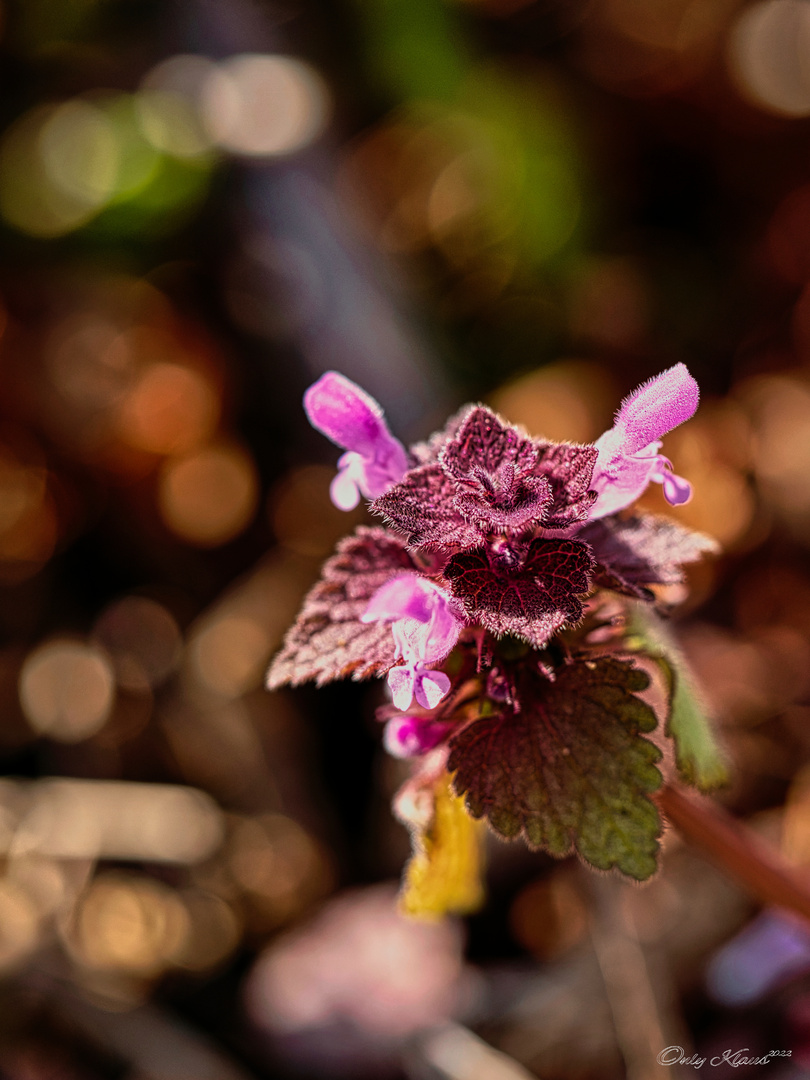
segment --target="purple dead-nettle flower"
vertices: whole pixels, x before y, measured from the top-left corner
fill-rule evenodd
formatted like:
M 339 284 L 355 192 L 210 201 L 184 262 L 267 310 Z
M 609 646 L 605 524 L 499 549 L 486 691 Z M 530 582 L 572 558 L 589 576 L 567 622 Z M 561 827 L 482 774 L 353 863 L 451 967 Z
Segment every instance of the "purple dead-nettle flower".
M 450 688 L 450 679 L 443 671 L 430 669 L 430 665 L 441 661 L 454 649 L 464 625 L 447 593 L 441 588 L 417 573 L 402 573 L 377 590 L 361 618 L 363 622 L 390 621 L 396 656 L 405 662 L 402 666 L 392 667 L 387 676 L 395 707 L 404 710 L 410 706 L 414 698 L 423 708 L 432 709 L 445 697 Z
M 394 716 L 386 722 L 384 731 L 383 744 L 388 753 L 397 758 L 407 758 L 420 756 L 432 749 L 445 739 L 451 729 L 447 723 L 413 715 Z
M 594 445 L 584 446 L 532 438 L 484 406 L 471 406 L 452 417 L 444 431 L 408 452 L 389 432 L 377 403 L 341 374 L 327 373 L 306 392 L 305 406 L 312 423 L 347 450 L 332 489 L 333 501 L 346 508 L 356 503 L 360 492 L 374 499 L 371 509 L 386 520 L 387 528 L 363 529 L 342 544 L 309 597 L 270 673 L 270 684 L 387 674 L 397 708 L 408 709 L 413 699 L 431 709 L 446 696 L 453 680 L 439 667 L 458 642 L 489 656 L 500 638 L 517 638 L 536 650 L 544 649 L 556 634 L 582 620 L 584 597 L 596 586 L 648 601 L 655 598 L 648 586 L 680 581 L 680 563 L 692 561 L 710 547 L 705 540 L 657 518 L 614 516 L 639 496 L 651 480 L 660 479 L 671 502 L 684 501 L 689 485 L 668 472 L 668 461 L 658 453 L 661 436 L 692 415 L 698 402 L 698 386 L 681 363 L 642 385 L 621 404 L 614 427 Z
M 586 519 L 596 496 L 589 486 L 598 451 L 592 446 L 556 444 L 530 438 L 483 406 L 474 407 L 444 443 L 435 461 L 416 467 L 372 504 L 371 508 L 408 536 L 413 547 L 436 553 L 444 560 L 442 574 L 468 620 L 498 637 L 514 634 L 539 649 L 565 624 L 577 622 L 583 613 L 579 597 L 588 591 L 594 561 L 590 547 L 575 539 L 542 536 L 545 531 L 565 529 Z
M 383 707 L 385 748 L 395 757 L 412 758 L 429 807 L 450 782 L 473 817 L 484 817 L 505 838 L 523 833 L 531 845 L 565 856 L 574 846 L 588 862 L 641 879 L 655 871 L 659 819 L 648 795 L 660 781 L 657 747 L 642 737 L 656 726 L 651 709 L 635 694 L 647 686 L 647 676 L 627 657 L 630 639 L 617 621 L 614 636 L 593 637 L 606 604 L 654 604 L 654 586 L 681 583 L 683 565 L 714 549 L 711 541 L 666 519 L 626 511 L 652 480 L 661 482 L 670 504 L 685 502 L 691 490 L 659 452 L 663 435 L 693 415 L 698 403 L 698 386 L 681 363 L 641 386 L 621 404 L 613 427 L 591 446 L 533 438 L 480 404 L 454 415 L 442 431 L 407 451 L 389 432 L 377 403 L 340 374 L 327 373 L 306 393 L 305 406 L 313 424 L 346 450 L 331 492 L 335 504 L 350 509 L 364 494 L 383 523 L 345 538 L 325 565 L 268 673 L 270 687 L 386 675 L 393 703 Z
M 636 501 L 651 481 L 662 484 L 665 497 L 671 505 L 681 505 L 691 498 L 691 484 L 674 474 L 671 462 L 659 453 L 662 436 L 691 417 L 697 409 L 699 398 L 698 385 L 683 363 L 679 363 L 639 387 L 623 401 L 616 415 L 614 426 L 600 437 L 595 444 L 599 454 L 590 486 L 599 494 L 590 514 L 592 520 L 616 513 Z
M 393 484 L 400 480 L 408 469 L 407 453 L 401 443 L 391 435 L 379 404 L 352 381 L 335 372 L 327 372 L 305 392 L 304 403 L 310 423 L 346 451 L 338 461 L 338 473 L 330 487 L 331 500 L 340 509 L 351 510 L 359 503 L 361 494 L 370 500 L 380 496 Z

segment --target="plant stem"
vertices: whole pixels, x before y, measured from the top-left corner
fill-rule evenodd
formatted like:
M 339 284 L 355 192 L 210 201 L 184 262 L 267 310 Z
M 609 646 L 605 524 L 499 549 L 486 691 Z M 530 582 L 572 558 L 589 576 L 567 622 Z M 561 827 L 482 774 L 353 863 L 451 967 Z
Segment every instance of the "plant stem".
M 690 794 L 678 787 L 666 785 L 655 797 L 663 813 L 686 839 L 704 851 L 763 904 L 778 906 L 797 913 L 810 922 L 810 883 L 790 867 L 779 854 L 764 844 L 752 830 L 737 820 L 709 798 Z

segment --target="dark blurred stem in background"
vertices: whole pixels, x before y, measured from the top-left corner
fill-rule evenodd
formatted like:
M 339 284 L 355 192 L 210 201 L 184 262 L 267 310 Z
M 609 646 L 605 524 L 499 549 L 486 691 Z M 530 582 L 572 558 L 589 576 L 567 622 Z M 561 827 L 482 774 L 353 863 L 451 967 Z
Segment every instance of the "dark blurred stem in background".
M 640 940 L 631 909 L 625 901 L 628 884 L 610 877 L 588 873 L 581 878 L 592 899 L 590 934 L 604 983 L 617 1040 L 625 1065 L 627 1080 L 661 1080 L 669 1074 L 669 1067 L 659 1063 L 657 1057 L 662 1047 L 676 1044 L 688 1046 L 689 1037 L 676 1005 L 677 996 L 670 972 L 659 961 L 653 973 L 645 948 Z
M 710 798 L 694 796 L 677 787 L 667 785 L 657 794 L 656 799 L 665 816 L 677 829 L 685 839 L 705 853 L 763 904 L 776 906 L 797 913 L 810 922 L 810 883 L 804 880 L 772 849 L 764 844 L 754 832 L 729 814 Z

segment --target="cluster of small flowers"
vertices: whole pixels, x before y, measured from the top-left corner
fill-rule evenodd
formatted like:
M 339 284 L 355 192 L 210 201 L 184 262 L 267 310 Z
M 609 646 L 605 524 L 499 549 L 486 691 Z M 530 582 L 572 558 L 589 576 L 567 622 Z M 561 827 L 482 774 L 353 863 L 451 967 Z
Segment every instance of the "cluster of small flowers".
M 313 594 L 301 617 L 310 621 L 293 628 L 282 656 L 270 671 L 271 686 L 317 676 L 320 681 L 346 674 L 386 673 L 396 715 L 389 716 L 384 741 L 388 751 L 401 758 L 425 753 L 447 736 L 448 726 L 435 711 L 454 690 L 452 678 L 442 667 L 460 640 L 476 643 L 478 673 L 489 668 L 488 696 L 516 702 L 514 688 L 504 684 L 504 671 L 492 664 L 491 645 L 508 635 L 540 651 L 560 629 L 576 624 L 583 617 L 581 598 L 594 584 L 641 599 L 652 599 L 648 585 L 677 580 L 678 564 L 695 556 L 661 519 L 620 516 L 654 482 L 662 484 L 665 498 L 674 506 L 690 500 L 691 488 L 660 452 L 662 436 L 692 416 L 700 399 L 697 383 L 681 363 L 643 384 L 621 403 L 613 426 L 592 445 L 557 444 L 531 438 L 483 406 L 467 407 L 428 442 L 407 449 L 390 433 L 379 404 L 346 377 L 330 371 L 309 388 L 304 399 L 309 422 L 344 450 L 331 489 L 332 502 L 343 510 L 353 509 L 364 496 L 388 525 L 344 552 L 349 568 L 363 555 L 354 593 L 349 580 L 340 593 L 343 603 L 355 602 L 352 631 L 339 640 L 342 649 L 359 624 L 390 628 L 389 646 L 377 645 L 377 653 L 365 667 L 351 645 L 332 673 L 291 669 L 291 657 L 330 617 L 326 592 Z M 356 600 L 375 569 L 375 553 L 385 539 L 403 553 L 398 567 L 387 547 L 378 561 L 381 582 L 358 606 Z

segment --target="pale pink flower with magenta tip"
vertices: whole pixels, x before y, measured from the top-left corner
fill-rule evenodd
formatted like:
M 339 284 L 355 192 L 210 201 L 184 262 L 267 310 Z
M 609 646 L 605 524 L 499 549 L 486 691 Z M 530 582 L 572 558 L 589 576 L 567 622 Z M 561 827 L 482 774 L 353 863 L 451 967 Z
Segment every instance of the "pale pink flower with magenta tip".
M 451 684 L 449 677 L 440 670 L 427 669 L 420 661 L 405 657 L 405 665 L 392 668 L 388 675 L 388 684 L 391 691 L 393 704 L 399 709 L 406 710 L 414 700 L 425 709 L 434 709 L 449 691 Z
M 671 462 L 659 453 L 662 436 L 691 417 L 697 409 L 699 398 L 698 385 L 684 364 L 680 363 L 641 385 L 623 401 L 616 415 L 613 427 L 602 435 L 595 444 L 599 452 L 590 486 L 599 495 L 589 515 L 592 520 L 613 514 L 630 505 L 641 496 L 650 482 L 662 483 L 665 498 L 672 505 L 681 505 L 691 498 L 692 490 L 689 482 L 674 473 Z
M 410 715 L 389 718 L 384 730 L 383 744 L 388 753 L 397 758 L 408 758 L 421 755 L 432 749 L 448 735 L 448 724 Z
M 424 708 L 433 709 L 450 690 L 450 680 L 444 672 L 432 669 L 428 666 L 444 659 L 455 646 L 465 622 L 456 615 L 450 596 L 441 588 L 415 572 L 406 572 L 396 576 L 375 592 L 361 618 L 363 622 L 390 621 L 396 649 L 396 657 L 404 659 L 404 664 L 391 669 L 387 675 L 394 705 L 403 710 L 408 708 L 414 698 Z
M 404 447 L 389 431 L 379 404 L 355 383 L 336 372 L 327 372 L 304 393 L 304 406 L 311 424 L 346 451 L 338 461 L 338 473 L 330 487 L 331 501 L 340 509 L 351 510 L 358 504 L 361 494 L 368 499 L 376 499 L 402 478 L 408 468 L 408 458 Z

